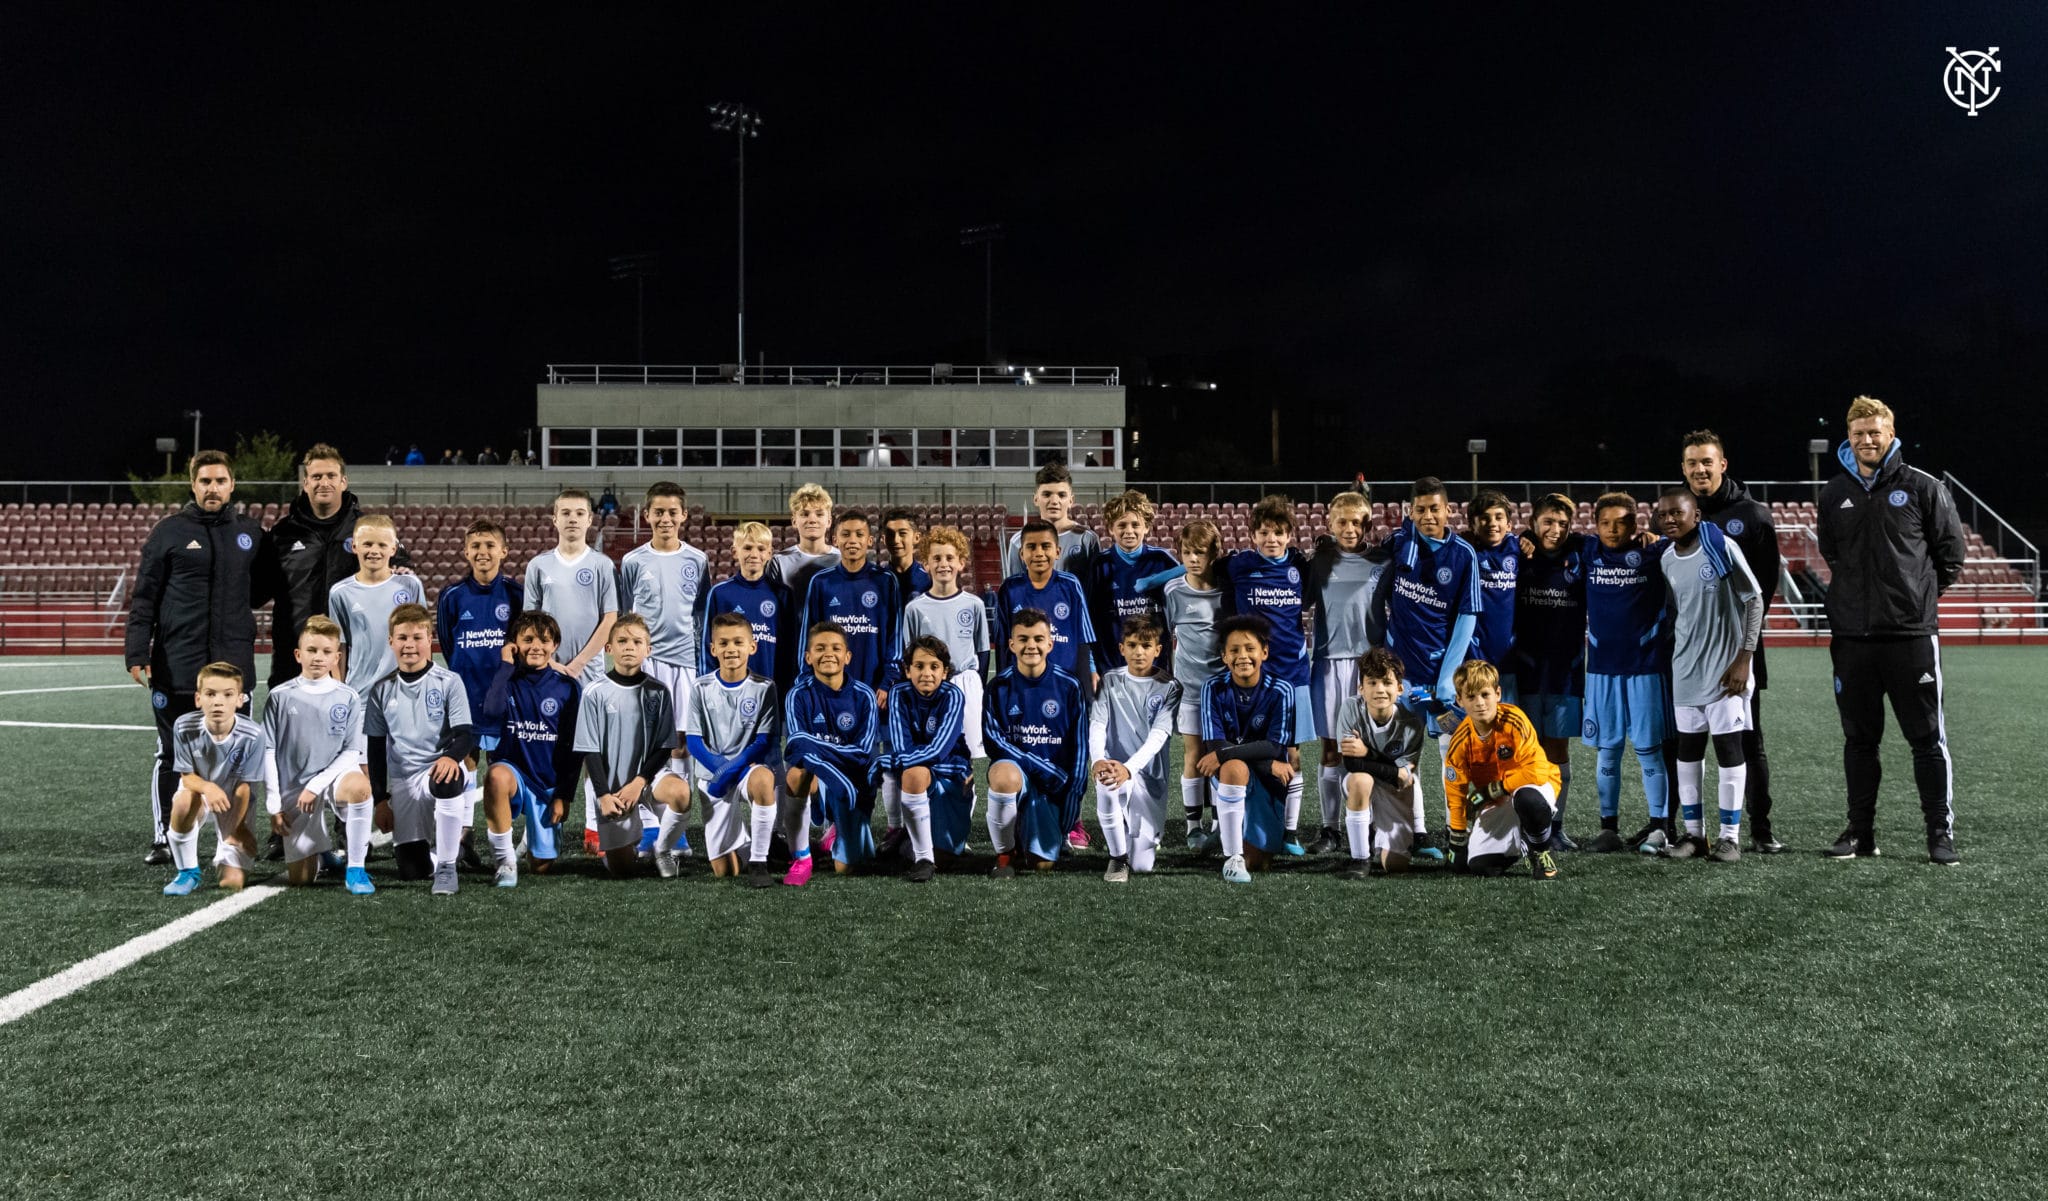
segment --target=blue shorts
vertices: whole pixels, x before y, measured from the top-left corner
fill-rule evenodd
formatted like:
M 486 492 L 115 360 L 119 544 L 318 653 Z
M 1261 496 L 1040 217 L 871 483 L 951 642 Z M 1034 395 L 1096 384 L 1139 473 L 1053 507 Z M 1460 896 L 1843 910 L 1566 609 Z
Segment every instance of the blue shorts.
M 872 824 L 874 796 L 830 764 L 821 763 L 803 769 L 810 772 L 817 786 L 812 798 L 814 809 L 822 809 L 827 823 L 837 831 L 832 853 L 835 860 L 849 865 L 863 862 L 873 857 L 875 852 Z
M 1081 793 L 1073 790 L 1072 795 L 1050 793 L 1039 787 L 1026 773 L 1024 790 L 1018 796 L 1015 842 L 1017 847 L 1038 859 L 1057 862 L 1066 846 L 1066 837 L 1076 822 L 1080 820 Z
M 1317 736 L 1314 691 L 1312 684 L 1292 685 L 1292 693 L 1294 714 L 1293 745 L 1297 746 L 1315 740 Z
M 955 780 L 934 776 L 927 790 L 934 850 L 956 856 L 966 854 L 972 826 L 973 795 L 970 780 Z
M 1499 686 L 1500 698 L 1503 703 L 1512 704 L 1522 708 L 1517 679 L 1512 673 L 1502 671 L 1499 676 Z
M 1533 694 L 1526 704 L 1519 705 L 1535 726 L 1540 737 L 1549 738 L 1568 738 L 1582 735 L 1584 703 L 1581 697 L 1559 694 Z
M 556 831 L 560 828 L 548 822 L 551 799 L 539 796 L 523 773 L 515 765 L 494 763 L 492 767 L 503 766 L 514 775 L 517 785 L 510 806 L 513 817 L 524 816 L 527 824 L 526 837 L 530 856 L 536 860 L 553 859 L 558 856 Z
M 1260 775 L 1254 773 L 1246 786 L 1246 812 L 1244 832 L 1244 845 L 1272 855 L 1280 855 L 1287 840 L 1284 818 L 1283 797 L 1277 798 L 1265 788 Z
M 1586 680 L 1582 737 L 1586 744 L 1598 748 L 1617 747 L 1628 741 L 1640 752 L 1659 749 L 1667 736 L 1666 714 L 1668 705 L 1666 682 L 1662 674 L 1605 675 L 1588 672 Z

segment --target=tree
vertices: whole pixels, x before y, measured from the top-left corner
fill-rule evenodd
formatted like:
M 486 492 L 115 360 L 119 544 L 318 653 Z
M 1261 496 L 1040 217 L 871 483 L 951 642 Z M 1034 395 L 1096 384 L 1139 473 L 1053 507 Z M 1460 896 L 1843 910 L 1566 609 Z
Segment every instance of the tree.
M 297 452 L 291 443 L 268 431 L 259 431 L 252 436 L 239 435 L 229 456 L 232 471 L 237 482 L 235 499 L 245 504 L 289 500 L 297 491 Z M 181 505 L 191 498 L 188 474 L 174 471 L 155 476 L 143 476 L 130 471 L 128 475 L 132 492 L 139 503 Z

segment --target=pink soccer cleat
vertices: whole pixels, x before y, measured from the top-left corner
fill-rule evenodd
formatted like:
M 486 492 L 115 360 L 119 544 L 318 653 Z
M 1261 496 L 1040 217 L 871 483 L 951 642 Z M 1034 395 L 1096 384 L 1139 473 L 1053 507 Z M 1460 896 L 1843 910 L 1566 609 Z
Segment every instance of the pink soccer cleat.
M 823 834 L 818 843 L 819 852 L 827 857 L 831 857 L 838 838 L 836 824 L 826 826 Z
M 810 881 L 813 874 L 815 855 L 794 859 L 782 880 L 783 885 L 793 887 L 802 887 Z
M 1084 851 L 1090 848 L 1091 842 L 1084 822 L 1077 822 L 1075 826 L 1069 831 L 1066 837 L 1067 846 L 1073 851 Z

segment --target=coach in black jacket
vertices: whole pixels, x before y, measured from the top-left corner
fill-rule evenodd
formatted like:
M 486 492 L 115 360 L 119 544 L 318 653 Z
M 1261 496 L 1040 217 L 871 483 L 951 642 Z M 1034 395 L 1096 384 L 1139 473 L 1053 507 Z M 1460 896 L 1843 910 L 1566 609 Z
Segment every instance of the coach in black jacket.
M 1702 518 L 1716 525 L 1739 546 L 1763 594 L 1766 616 L 1781 580 L 1782 562 L 1769 506 L 1752 498 L 1743 484 L 1727 476 L 1726 451 L 1718 435 L 1710 430 L 1699 430 L 1686 435 L 1682 449 L 1682 476 L 1695 498 Z M 1768 682 L 1765 648 L 1760 642 L 1754 654 L 1751 668 L 1756 687 L 1750 699 L 1749 728 L 1740 735 L 1747 770 L 1744 803 L 1753 850 L 1762 853 L 1777 853 L 1788 849 L 1772 833 L 1771 815 L 1774 807 L 1769 766 L 1761 725 L 1761 699 Z
M 1818 503 L 1818 549 L 1833 573 L 1827 596 L 1835 692 L 1845 737 L 1844 755 L 1849 825 L 1828 855 L 1843 859 L 1877 855 L 1873 829 L 1880 774 L 1878 753 L 1886 697 L 1913 752 L 1914 776 L 1925 821 L 1930 862 L 1955 865 L 1952 763 L 1946 746 L 1938 636 L 1940 595 L 1960 577 L 1967 549 L 1954 501 L 1939 479 L 1904 463 L 1891 409 L 1878 400 L 1858 396 L 1848 411 L 1848 438 L 1837 452 L 1845 472 L 1825 485 Z
M 271 601 L 273 652 L 268 683 L 272 688 L 300 674 L 293 650 L 298 629 L 308 617 L 327 614 L 330 586 L 358 572 L 351 535 L 362 512 L 356 496 L 347 489 L 346 465 L 339 451 L 323 442 L 308 449 L 302 459 L 302 492 L 292 500 L 288 513 L 273 524 L 264 537 L 257 586 L 257 602 Z
M 159 740 L 152 798 L 156 848 L 166 846 L 165 826 L 179 781 L 172 767 L 171 729 L 178 717 L 197 708 L 194 697 L 200 668 L 217 660 L 233 664 L 243 671 L 245 691 L 253 691 L 256 624 L 252 610 L 252 580 L 263 530 L 255 520 L 236 511 L 232 502 L 234 482 L 226 455 L 215 450 L 194 454 L 191 465 L 192 502 L 155 525 L 143 548 L 126 629 L 125 660 L 130 676 L 150 690 Z

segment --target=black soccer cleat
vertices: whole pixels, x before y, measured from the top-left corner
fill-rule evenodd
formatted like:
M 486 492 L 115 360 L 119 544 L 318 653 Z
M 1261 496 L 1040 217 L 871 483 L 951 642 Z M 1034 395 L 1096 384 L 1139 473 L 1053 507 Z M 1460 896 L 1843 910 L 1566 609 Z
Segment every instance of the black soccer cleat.
M 458 863 L 461 869 L 468 871 L 480 872 L 487 870 L 470 839 L 465 838 L 460 844 L 458 855 Z
M 780 882 L 780 878 L 765 861 L 752 861 L 749 865 L 746 883 L 749 888 L 769 888 L 777 886 Z
M 1787 845 L 1780 841 L 1768 830 L 1753 830 L 1751 834 L 1750 848 L 1753 852 L 1766 855 L 1783 853 L 1790 849 Z
M 1930 863 L 1938 866 L 1951 867 L 1959 865 L 1960 859 L 1954 848 L 1952 835 L 1944 831 L 1932 834 L 1928 840 L 1928 857 Z
M 1308 854 L 1312 856 L 1328 855 L 1344 849 L 1344 845 L 1333 831 L 1326 826 L 1308 848 Z
M 265 861 L 278 862 L 284 858 L 284 849 L 281 835 L 272 832 L 267 839 L 262 857 Z
M 1878 857 L 1880 853 L 1871 833 L 1860 833 L 1851 827 L 1844 830 L 1836 842 L 1823 852 L 1825 857 L 1837 860 Z
M 1628 849 L 1617 829 L 1603 827 L 1587 849 L 1593 853 L 1615 853 Z
M 917 860 L 908 871 L 904 873 L 903 879 L 912 883 L 929 883 L 934 877 L 936 873 L 936 864 L 932 859 Z
M 146 866 L 163 866 L 172 862 L 172 856 L 166 843 L 156 843 L 145 856 L 143 861 Z
M 1354 881 L 1362 881 L 1370 878 L 1372 861 L 1368 859 L 1350 859 L 1335 873 L 1339 879 Z

